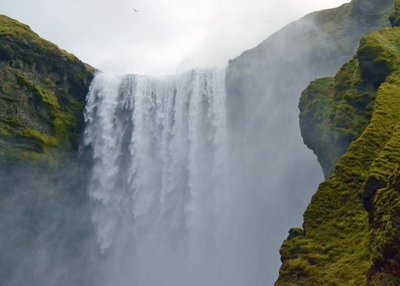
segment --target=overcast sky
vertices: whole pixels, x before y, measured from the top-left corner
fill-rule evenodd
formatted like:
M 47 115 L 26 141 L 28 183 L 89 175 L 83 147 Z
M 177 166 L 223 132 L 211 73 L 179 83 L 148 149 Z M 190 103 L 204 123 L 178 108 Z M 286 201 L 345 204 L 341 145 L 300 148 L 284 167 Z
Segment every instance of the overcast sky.
M 292 21 L 310 12 L 330 7 L 334 7 L 349 1 L 343 0 L 110 0 L 0 0 L 0 12 L 28 24 L 38 34 L 74 54 L 84 61 L 97 68 L 114 73 L 171 74 L 198 66 L 224 66 L 229 59 L 238 56 L 245 50 L 253 47 L 265 39 L 272 33 Z M 132 9 L 138 9 L 138 14 Z

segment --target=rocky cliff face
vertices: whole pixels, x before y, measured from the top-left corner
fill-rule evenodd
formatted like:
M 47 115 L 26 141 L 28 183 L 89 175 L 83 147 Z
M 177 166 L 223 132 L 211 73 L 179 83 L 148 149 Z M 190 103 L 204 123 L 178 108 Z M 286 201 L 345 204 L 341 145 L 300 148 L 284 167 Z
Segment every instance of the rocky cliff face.
M 232 160 L 236 164 L 240 164 L 245 171 L 232 177 L 240 177 L 249 184 L 243 186 L 258 195 L 263 206 L 270 214 L 264 217 L 260 225 L 274 225 L 274 231 L 270 231 L 264 240 L 267 245 L 279 244 L 288 226 L 301 224 L 299 217 L 308 203 L 312 190 L 316 189 L 321 180 L 320 167 L 303 146 L 298 127 L 298 99 L 301 92 L 310 82 L 316 78 L 334 75 L 340 67 L 354 57 L 361 38 L 365 35 L 390 25 L 388 19 L 393 9 L 393 1 L 370 0 L 352 2 L 337 8 L 313 13 L 287 26 L 253 49 L 245 52 L 239 57 L 230 62 L 227 71 L 227 106 L 233 146 L 246 146 L 241 150 L 232 153 L 243 155 Z M 371 106 L 368 102 L 362 103 L 364 99 L 360 99 L 359 112 L 371 113 Z M 362 119 L 359 115 L 360 122 L 353 123 L 359 129 L 364 129 L 368 118 Z M 274 277 L 278 271 L 274 269 L 266 269 L 269 277 Z M 280 207 L 275 206 L 277 201 L 285 201 Z M 346 125 L 342 133 L 354 127 Z M 369 9 L 364 9 L 363 5 L 368 5 Z M 343 141 L 350 140 L 345 136 Z M 372 101 L 375 96 L 371 93 Z
M 240 131 L 253 129 L 269 120 L 292 117 L 290 108 L 283 109 L 276 119 L 263 116 L 266 110 L 259 107 L 279 101 L 283 102 L 282 106 L 288 106 L 292 98 L 297 103 L 297 94 L 307 86 L 310 81 L 323 76 L 332 76 L 343 64 L 351 59 L 356 52 L 360 39 L 365 35 L 390 25 L 388 18 L 393 11 L 393 0 L 381 1 L 377 0 L 359 1 L 354 0 L 337 8 L 316 12 L 290 24 L 270 37 L 255 48 L 244 52 L 241 56 L 229 62 L 227 73 L 227 89 L 231 114 L 231 122 L 235 122 L 235 129 Z M 329 163 L 321 162 L 326 174 L 329 173 Z M 246 118 L 241 122 L 236 122 L 234 118 Z M 263 130 L 257 129 L 257 134 L 262 134 Z
M 304 216 L 303 229 L 292 229 L 288 238 L 281 247 L 282 264 L 277 285 L 396 285 L 400 284 L 399 235 L 399 202 L 400 196 L 397 184 L 399 175 L 400 149 L 399 125 L 400 113 L 400 51 L 398 45 L 400 38 L 400 29 L 396 27 L 385 29 L 362 38 L 355 58 L 343 66 L 335 77 L 316 80 L 303 92 L 300 103 L 302 132 L 305 142 L 317 154 L 328 179 L 320 186 Z M 396 25 L 397 8 L 390 18 L 392 23 Z
M 47 42 L 31 31 L 29 27 L 5 16 L 0 16 L 0 233 L 0 285 L 26 285 L 27 281 L 33 285 L 90 285 L 88 281 L 83 280 L 82 272 L 89 259 L 83 250 L 88 248 L 83 246 L 91 235 L 91 224 L 87 206 L 87 198 L 84 189 L 84 166 L 78 166 L 77 153 L 81 133 L 83 126 L 83 110 L 88 89 L 94 70 L 80 61 L 74 56 Z
M 247 51 L 229 63 L 227 79 L 228 93 L 239 101 L 241 105 L 246 107 L 246 111 L 259 104 L 259 99 L 269 91 L 271 85 L 283 93 L 292 85 L 315 79 L 317 75 L 322 76 L 332 75 L 347 61 L 351 59 L 355 53 L 362 36 L 389 25 L 388 17 L 393 10 L 393 0 L 380 1 L 376 0 L 354 1 L 337 8 L 315 12 L 287 26 L 274 34 L 255 48 Z M 269 78 L 276 74 L 280 75 L 277 82 L 268 82 Z M 255 102 L 251 102 L 251 98 L 255 98 Z
M 324 78 L 313 81 L 302 94 L 299 105 L 300 111 L 300 125 L 305 144 L 316 153 L 323 170 L 326 178 L 330 175 L 338 159 L 344 154 L 350 143 L 360 136 L 369 122 L 376 94 L 376 89 L 372 79 L 362 78 L 360 70 L 360 62 L 357 58 L 352 60 L 341 68 L 338 74 L 333 78 Z M 349 95 L 350 91 L 352 94 L 351 98 Z
M 79 144 L 79 138 L 83 123 L 83 111 L 86 95 L 93 73 L 93 69 L 79 61 L 76 57 L 60 49 L 55 45 L 44 40 L 30 30 L 28 26 L 22 24 L 5 16 L 0 16 L 0 147 L 0 154 L 2 159 L 40 159 L 53 148 L 57 148 L 65 150 L 76 150 Z

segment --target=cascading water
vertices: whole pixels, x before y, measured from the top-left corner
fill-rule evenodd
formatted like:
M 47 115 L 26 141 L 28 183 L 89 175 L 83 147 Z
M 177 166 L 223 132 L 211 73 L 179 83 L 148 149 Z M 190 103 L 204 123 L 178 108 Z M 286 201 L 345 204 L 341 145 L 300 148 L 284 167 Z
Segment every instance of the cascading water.
M 225 89 L 225 70 L 207 70 L 198 69 L 175 76 L 154 78 L 134 75 L 116 76 L 98 73 L 92 83 L 88 96 L 85 115 L 86 125 L 84 144 L 92 149 L 93 163 L 88 190 L 92 203 L 92 215 L 102 256 L 95 263 L 99 269 L 95 285 L 108 286 L 261 286 L 273 284 L 279 268 L 278 249 L 289 228 L 300 224 L 301 214 L 309 198 L 304 190 L 312 191 L 321 177 L 316 161 L 299 140 L 295 96 L 289 104 L 285 98 L 267 96 L 281 93 L 265 88 L 266 97 L 255 97 L 251 93 L 246 100 L 247 107 L 241 104 L 241 98 L 227 96 Z M 297 94 L 302 86 L 294 84 L 289 93 Z M 259 108 L 247 109 L 253 102 L 258 102 Z
M 99 243 L 107 264 L 107 273 L 102 280 L 105 285 L 134 285 L 141 286 L 172 285 L 220 285 L 223 260 L 223 245 L 226 238 L 220 230 L 227 187 L 227 137 L 225 101 L 225 70 L 203 70 L 197 69 L 178 76 L 158 78 L 131 75 L 123 76 L 97 75 L 90 88 L 85 115 L 86 121 L 85 144 L 92 146 L 94 162 L 88 190 L 93 203 L 93 219 L 97 229 Z

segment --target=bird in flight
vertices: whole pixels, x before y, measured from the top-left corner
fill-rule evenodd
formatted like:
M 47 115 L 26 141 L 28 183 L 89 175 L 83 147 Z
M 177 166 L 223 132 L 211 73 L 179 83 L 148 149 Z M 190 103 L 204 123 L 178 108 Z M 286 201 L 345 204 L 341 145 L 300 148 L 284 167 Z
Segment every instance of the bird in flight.
M 134 12 L 138 13 L 139 11 L 137 9 L 133 9 Z

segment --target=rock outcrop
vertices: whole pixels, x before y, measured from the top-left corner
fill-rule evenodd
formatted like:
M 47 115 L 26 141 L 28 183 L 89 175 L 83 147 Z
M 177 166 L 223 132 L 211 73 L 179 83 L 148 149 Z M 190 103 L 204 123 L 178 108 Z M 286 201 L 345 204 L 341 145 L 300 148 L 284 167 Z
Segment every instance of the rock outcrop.
M 281 247 L 282 265 L 279 278 L 276 285 L 398 285 L 400 281 L 399 236 L 400 231 L 399 218 L 400 195 L 397 183 L 399 176 L 400 148 L 400 53 L 398 45 L 400 41 L 400 29 L 395 27 L 384 29 L 363 38 L 354 58 L 342 67 L 335 77 L 319 79 L 311 83 L 303 93 L 300 102 L 302 134 L 306 143 L 317 155 L 327 178 L 320 186 L 304 215 L 303 229 L 292 230 L 288 238 Z M 398 13 L 397 8 L 391 17 L 391 23 L 395 22 L 393 17 Z
M 60 49 L 55 45 L 42 39 L 27 26 L 5 16 L 0 16 L 0 233 L 0 285 L 26 285 L 27 281 L 33 285 L 91 285 L 85 279 L 91 275 L 82 275 L 83 271 L 89 271 L 87 251 L 92 248 L 84 246 L 92 235 L 90 215 L 87 205 L 88 199 L 85 190 L 85 167 L 78 164 L 78 150 L 83 124 L 83 112 L 86 96 L 94 69 L 80 61 L 74 56 Z
M 41 159 L 55 148 L 62 149 L 66 151 L 77 150 L 83 125 L 83 110 L 88 89 L 94 70 L 80 61 L 74 56 L 60 49 L 52 43 L 42 39 L 27 26 L 5 16 L 0 16 L 0 155 L 1 159 L 22 160 Z

